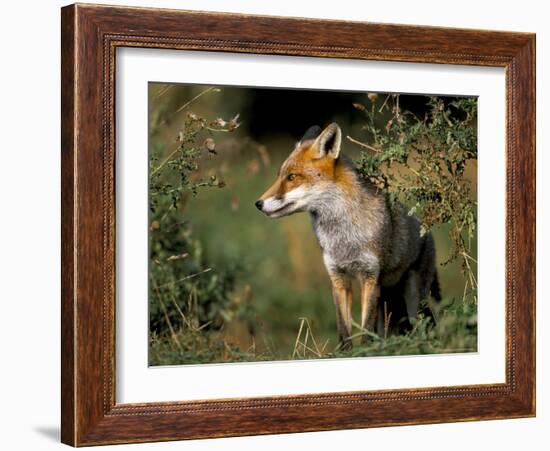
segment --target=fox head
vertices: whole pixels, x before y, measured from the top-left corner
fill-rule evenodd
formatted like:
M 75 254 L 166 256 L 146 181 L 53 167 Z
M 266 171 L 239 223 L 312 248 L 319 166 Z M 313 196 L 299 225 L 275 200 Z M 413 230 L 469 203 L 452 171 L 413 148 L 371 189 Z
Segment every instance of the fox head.
M 277 178 L 274 183 L 255 203 L 256 207 L 269 217 L 274 218 L 280 217 L 303 211 L 312 211 L 321 200 L 325 194 L 337 181 L 339 175 L 338 166 L 342 136 L 341 129 L 336 123 L 332 123 L 322 130 L 317 126 L 311 127 L 297 144 L 289 156 L 282 164 L 279 170 Z

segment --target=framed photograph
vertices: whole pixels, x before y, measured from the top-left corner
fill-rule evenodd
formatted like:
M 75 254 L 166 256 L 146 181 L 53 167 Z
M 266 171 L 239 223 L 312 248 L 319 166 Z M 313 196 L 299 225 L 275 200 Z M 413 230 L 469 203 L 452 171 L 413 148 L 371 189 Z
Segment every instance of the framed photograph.
M 77 446 L 524 417 L 535 416 L 535 38 L 534 34 L 76 4 L 62 10 L 62 442 Z

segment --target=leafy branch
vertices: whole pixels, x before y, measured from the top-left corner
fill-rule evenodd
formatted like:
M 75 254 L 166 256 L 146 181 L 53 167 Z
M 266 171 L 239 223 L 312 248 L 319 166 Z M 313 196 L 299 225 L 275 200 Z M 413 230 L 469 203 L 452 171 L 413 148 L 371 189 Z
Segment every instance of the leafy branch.
M 212 267 L 200 241 L 193 237 L 191 226 L 186 217 L 186 208 L 189 198 L 197 195 L 200 189 L 211 187 L 223 188 L 226 184 L 215 175 L 204 175 L 200 166 L 205 156 L 217 155 L 215 136 L 220 132 L 229 133 L 239 128 L 238 115 L 227 121 L 220 118 L 210 121 L 188 110 L 202 96 L 221 91 L 216 88 L 208 88 L 186 101 L 174 113 L 168 112 L 164 116 L 152 115 L 149 132 L 157 137 L 151 149 L 149 161 L 149 239 L 150 265 L 149 269 L 150 289 L 150 331 L 161 336 L 168 333 L 173 337 L 177 337 L 177 329 L 189 329 L 192 324 L 194 330 L 221 327 L 231 303 L 231 294 L 236 282 L 237 266 L 229 264 L 222 269 Z M 175 138 L 175 144 L 166 143 L 162 136 L 166 134 L 167 119 L 185 110 L 187 111 Z M 161 93 L 167 92 L 166 87 Z
M 473 266 L 476 262 L 472 255 L 472 248 L 477 222 L 477 203 L 470 181 L 466 176 L 466 168 L 477 161 L 477 99 L 464 97 L 449 102 L 437 96 L 428 97 L 426 116 L 420 118 L 400 106 L 400 97 L 397 93 L 386 96 L 381 106 L 377 94 L 369 94 L 366 104 L 357 103 L 353 106 L 364 115 L 364 126 L 365 138 L 361 140 L 347 136 L 349 141 L 359 146 L 361 154 L 357 164 L 361 174 L 379 188 L 386 191 L 391 203 L 400 200 L 409 206 L 409 215 L 417 214 L 422 219 L 421 232 L 446 224 L 450 226 L 451 251 L 443 265 L 460 259 L 466 282 L 463 299 L 469 294 L 476 301 L 477 282 Z

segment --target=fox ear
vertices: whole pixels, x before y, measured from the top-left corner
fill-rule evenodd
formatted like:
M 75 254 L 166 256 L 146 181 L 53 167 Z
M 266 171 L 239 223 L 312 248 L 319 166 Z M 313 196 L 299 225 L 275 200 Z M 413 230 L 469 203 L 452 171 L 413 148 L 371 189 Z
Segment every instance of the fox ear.
M 315 141 L 315 144 L 319 151 L 319 158 L 328 157 L 333 159 L 337 159 L 339 155 L 341 146 L 342 134 L 340 127 L 336 123 L 332 123 L 326 127 Z

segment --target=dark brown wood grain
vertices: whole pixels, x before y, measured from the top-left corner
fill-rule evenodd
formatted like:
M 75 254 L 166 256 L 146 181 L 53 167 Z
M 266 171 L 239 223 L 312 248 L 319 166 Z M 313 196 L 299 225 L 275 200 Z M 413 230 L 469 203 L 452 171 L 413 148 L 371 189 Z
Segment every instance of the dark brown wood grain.
M 531 34 L 365 23 L 83 5 L 74 5 L 62 8 L 62 401 L 62 441 L 73 446 L 322 430 L 534 416 L 535 409 L 535 37 Z M 116 48 L 125 46 L 308 56 L 505 67 L 506 71 L 507 119 L 507 168 L 506 191 L 507 206 L 506 239 L 506 384 L 393 390 L 190 402 L 180 399 L 170 403 L 116 404 L 114 347 L 115 289 L 114 69 Z
M 62 26 L 61 35 L 62 47 L 61 54 L 62 76 L 62 96 L 61 101 L 62 121 L 61 140 L 62 144 L 61 155 L 61 227 L 61 245 L 62 269 L 61 292 L 62 300 L 61 319 L 62 335 L 61 350 L 62 359 L 61 374 L 62 397 L 61 401 L 62 423 L 61 438 L 64 443 L 75 443 L 74 433 L 75 409 L 76 404 L 74 376 L 75 352 L 75 331 L 73 322 L 76 314 L 74 306 L 75 297 L 74 292 L 74 267 L 75 263 L 74 254 L 75 241 L 74 228 L 74 179 L 75 173 L 73 164 L 75 153 L 74 139 L 75 135 L 74 104 L 75 94 L 74 89 L 75 81 L 74 36 L 75 32 L 73 11 L 67 8 L 62 10 Z

